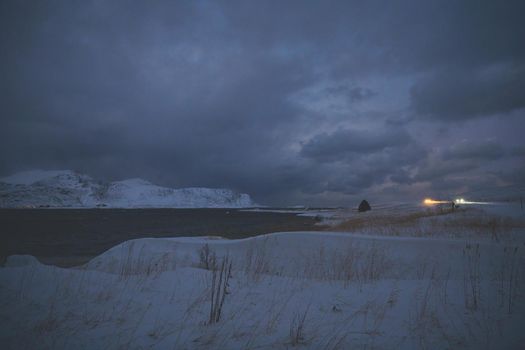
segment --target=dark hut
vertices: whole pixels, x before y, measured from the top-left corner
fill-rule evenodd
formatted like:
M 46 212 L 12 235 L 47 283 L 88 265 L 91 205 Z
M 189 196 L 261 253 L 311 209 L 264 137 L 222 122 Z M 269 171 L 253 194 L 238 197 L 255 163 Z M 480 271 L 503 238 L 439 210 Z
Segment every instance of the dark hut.
M 362 201 L 359 206 L 358 209 L 359 212 L 365 212 L 371 210 L 371 208 L 369 204 L 366 200 L 362 200 Z

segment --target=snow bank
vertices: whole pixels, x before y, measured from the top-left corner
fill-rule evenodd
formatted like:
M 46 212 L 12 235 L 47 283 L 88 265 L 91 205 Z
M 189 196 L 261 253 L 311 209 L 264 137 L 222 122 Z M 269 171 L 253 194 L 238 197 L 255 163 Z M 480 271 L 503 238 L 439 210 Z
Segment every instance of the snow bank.
M 90 261 L 84 268 L 111 273 L 119 273 L 124 269 L 131 271 L 135 269 L 147 270 L 163 265 L 168 259 L 173 267 L 197 267 L 202 264 L 199 254 L 206 244 L 216 256 L 229 256 L 234 262 L 234 268 L 243 268 L 256 262 L 264 265 L 264 273 L 268 275 L 285 276 L 295 276 L 301 273 L 308 273 L 319 278 L 329 277 L 330 273 L 337 275 L 337 271 L 328 272 L 329 269 L 345 269 L 344 263 L 354 263 L 357 268 L 375 258 L 375 273 L 384 278 L 416 279 L 433 270 L 434 274 L 457 279 L 463 277 L 463 271 L 455 267 L 463 265 L 463 251 L 474 244 L 463 240 L 401 237 L 390 237 L 331 232 L 283 232 L 236 240 L 209 238 L 150 238 L 131 240 L 118 245 Z M 500 246 L 485 241 L 474 243 L 480 254 L 498 260 L 502 259 L 505 252 Z M 484 259 L 484 271 L 491 270 L 492 262 Z M 447 264 L 440 263 L 446 255 Z M 493 275 L 497 271 L 490 271 Z
M 0 319 L 8 320 L 0 330 L 0 340 L 4 348 L 52 349 L 88 348 L 225 349 L 287 349 L 294 346 L 311 349 L 364 348 L 387 349 L 501 348 L 518 350 L 525 341 L 521 326 L 525 320 L 523 243 L 514 242 L 498 243 L 440 239 L 385 237 L 344 233 L 310 232 L 287 232 L 237 240 L 228 240 L 212 237 L 139 239 L 125 242 L 107 251 L 80 268 L 64 269 L 39 264 L 29 257 L 10 257 L 0 272 Z M 218 266 L 227 256 L 233 267 L 219 323 L 209 324 L 213 277 L 212 266 Z

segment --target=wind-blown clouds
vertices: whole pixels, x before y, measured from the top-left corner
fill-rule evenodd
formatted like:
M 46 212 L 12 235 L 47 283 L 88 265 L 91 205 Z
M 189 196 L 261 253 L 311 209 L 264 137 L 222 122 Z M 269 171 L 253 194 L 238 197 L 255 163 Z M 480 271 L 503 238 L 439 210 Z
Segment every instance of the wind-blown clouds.
M 409 144 L 412 140 L 411 136 L 404 130 L 369 130 L 341 129 L 331 134 L 324 133 L 315 136 L 303 145 L 300 154 L 305 157 L 314 159 L 321 162 L 331 162 L 344 161 L 360 155 L 369 155 L 381 151 L 402 146 Z
M 87 1 L 22 2 L 9 0 L 0 2 L 0 122 L 0 174 L 33 168 L 71 168 L 102 178 L 142 177 L 165 186 L 195 186 L 228 187 L 252 194 L 259 203 L 273 204 L 350 205 L 355 198 L 391 192 L 408 197 L 419 197 L 422 186 L 430 186 L 439 179 L 454 178 L 455 182 L 441 182 L 453 192 L 462 177 L 478 170 L 486 179 L 471 181 L 468 186 L 486 186 L 487 181 L 514 183 L 521 181 L 498 170 L 516 168 L 523 158 L 524 139 L 516 133 L 524 119 L 525 50 L 522 2 L 362 1 L 309 2 L 217 1 L 181 2 L 163 1 L 149 2 Z
M 490 140 L 482 140 L 475 142 L 470 142 L 464 141 L 447 148 L 443 153 L 443 159 L 447 160 L 462 159 L 487 160 L 496 160 L 502 158 L 507 153 L 500 144 Z
M 361 130 L 353 129 L 340 129 L 330 134 L 324 133 L 315 136 L 303 145 L 300 152 L 301 156 L 315 163 L 317 167 L 323 169 L 325 184 L 320 190 L 353 194 L 367 191 L 371 186 L 383 184 L 390 177 L 399 181 L 410 178 L 408 174 L 413 165 L 425 157 L 427 152 L 403 129 L 399 128 L 392 128 L 388 129 Z
M 445 70 L 433 73 L 431 77 L 423 79 L 415 84 L 411 91 L 412 103 L 416 113 L 421 116 L 446 121 L 456 121 L 492 115 L 500 113 L 508 113 L 525 107 L 525 66 L 508 66 L 504 65 L 475 70 L 465 68 L 461 70 Z
M 516 154 L 515 149 L 505 147 L 493 140 L 480 140 L 472 139 L 459 142 L 433 151 L 419 163 L 413 175 L 406 182 L 412 184 L 425 182 L 433 193 L 445 193 L 449 195 L 463 187 L 463 191 L 484 188 L 489 190 L 501 185 L 510 184 L 522 184 L 514 178 L 514 181 L 510 181 L 509 170 L 516 167 L 517 161 L 516 157 L 523 159 L 523 155 Z

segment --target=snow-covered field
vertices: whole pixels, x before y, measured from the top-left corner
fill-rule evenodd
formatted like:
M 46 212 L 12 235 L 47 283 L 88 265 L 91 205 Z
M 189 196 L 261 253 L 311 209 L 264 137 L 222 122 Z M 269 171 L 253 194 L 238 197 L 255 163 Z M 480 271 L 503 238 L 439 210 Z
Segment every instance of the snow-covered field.
M 248 194 L 238 193 L 229 189 L 197 188 L 187 188 L 175 189 L 158 186 L 142 179 L 130 179 L 106 183 L 94 180 L 89 176 L 69 170 L 50 171 L 32 170 L 11 175 L 0 179 L 0 208 L 36 208 L 40 207 L 81 208 L 106 207 L 115 208 L 239 208 L 256 206 Z
M 348 232 L 300 232 L 276 233 L 240 240 L 228 240 L 212 237 L 131 240 L 114 247 L 81 267 L 66 269 L 43 265 L 30 256 L 11 256 L 0 270 L 0 342 L 3 349 L 127 349 L 284 349 L 295 348 L 324 349 L 522 349 L 525 342 L 525 228 L 523 215 L 506 215 L 513 210 L 494 213 L 478 207 L 452 212 L 418 210 L 400 218 L 397 211 L 385 211 L 384 215 L 372 212 L 361 216 L 347 211 L 347 220 L 332 229 Z

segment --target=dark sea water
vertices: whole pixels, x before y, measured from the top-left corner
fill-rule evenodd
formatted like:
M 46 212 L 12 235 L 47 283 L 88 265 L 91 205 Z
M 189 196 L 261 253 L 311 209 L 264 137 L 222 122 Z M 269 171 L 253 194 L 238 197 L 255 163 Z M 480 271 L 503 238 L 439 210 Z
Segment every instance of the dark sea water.
M 248 237 L 266 233 L 281 231 L 297 231 L 320 230 L 314 217 L 303 217 L 290 213 L 255 212 L 232 209 L 0 209 L 0 261 L 4 261 L 7 256 L 14 254 L 27 254 L 35 256 L 43 263 L 61 266 L 73 266 L 83 264 L 108 249 L 126 240 L 147 237 L 172 237 L 214 235 L 231 239 Z

